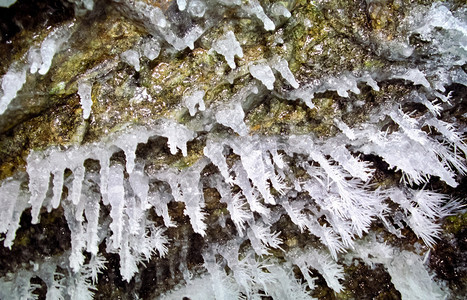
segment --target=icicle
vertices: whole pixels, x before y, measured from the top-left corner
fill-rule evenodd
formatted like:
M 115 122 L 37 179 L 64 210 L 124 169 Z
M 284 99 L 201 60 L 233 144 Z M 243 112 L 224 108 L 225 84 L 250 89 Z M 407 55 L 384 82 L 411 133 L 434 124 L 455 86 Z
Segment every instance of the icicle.
M 92 103 L 91 92 L 92 94 L 92 84 L 89 83 L 84 81 L 80 81 L 78 84 L 78 94 L 80 97 L 80 102 L 83 112 L 83 117 L 84 119 L 88 119 L 90 115 L 91 111 Z
M 299 85 L 294 76 L 290 70 L 288 66 L 288 62 L 284 59 L 279 57 L 276 57 L 271 64 L 272 68 L 276 69 L 281 75 L 291 86 L 295 88 L 299 88 Z
M 231 128 L 241 136 L 246 136 L 249 132 L 248 128 L 244 122 L 245 115 L 242 107 L 240 103 L 236 102 L 231 104 L 226 108 L 222 109 L 216 112 L 215 116 L 218 123 Z
M 98 255 L 98 248 L 100 239 L 98 235 L 99 225 L 99 217 L 100 205 L 99 201 L 100 199 L 99 194 L 90 191 L 86 200 L 87 201 L 84 212 L 87 220 L 86 231 L 87 239 L 86 237 L 87 251 L 94 255 Z
M 203 99 L 205 92 L 202 90 L 197 90 L 192 93 L 188 95 L 184 95 L 182 101 L 188 109 L 191 116 L 194 116 L 196 112 L 196 106 L 197 104 L 200 111 L 204 111 L 205 109 L 205 105 Z
M 0 233 L 4 233 L 7 232 L 12 219 L 14 210 L 15 210 L 15 206 L 18 200 L 20 190 L 20 186 L 21 182 L 16 180 L 8 179 L 1 183 L 0 190 Z
M 243 52 L 240 43 L 236 39 L 234 33 L 231 31 L 227 31 L 222 37 L 212 43 L 212 50 L 224 56 L 228 64 L 231 69 L 235 69 L 236 65 L 234 60 L 234 56 L 241 58 L 243 57 Z
M 98 151 L 99 155 L 100 171 L 100 191 L 103 199 L 103 203 L 104 205 L 108 205 L 109 204 L 108 195 L 108 185 L 110 165 L 110 154 L 105 151 L 103 150 L 105 149 L 99 149 Z
M 0 115 L 2 115 L 7 109 L 11 101 L 16 97 L 18 93 L 26 82 L 26 68 L 17 66 L 17 64 L 13 64 L 2 78 L 2 82 L 1 87 L 2 85 L 3 94 L 0 99 Z
M 128 50 L 124 52 L 121 55 L 122 60 L 124 61 L 135 68 L 135 69 L 138 73 L 140 70 L 140 54 L 135 50 Z
M 48 72 L 50 67 L 52 63 L 53 58 L 57 52 L 61 49 L 62 45 L 68 40 L 71 35 L 72 31 L 70 25 L 64 25 L 64 26 L 55 30 L 45 38 L 41 45 L 41 49 L 40 49 L 42 64 L 39 69 L 39 74 L 44 75 Z
M 226 183 L 232 184 L 232 178 L 229 173 L 229 169 L 223 153 L 224 147 L 223 143 L 217 143 L 210 139 L 208 139 L 205 147 L 203 151 L 204 155 L 209 158 L 214 165 L 218 167 Z
M 161 47 L 159 43 L 156 39 L 153 38 L 148 40 L 143 44 L 142 48 L 143 50 L 143 55 L 149 59 L 149 60 L 153 60 L 157 58 L 158 57 L 160 53 Z
M 31 217 L 32 215 L 32 224 L 37 224 L 39 221 L 39 214 L 49 186 L 49 182 L 50 174 L 49 168 L 48 161 L 42 157 L 41 153 L 32 151 L 29 155 L 27 159 L 27 165 L 26 169 L 29 177 L 29 189 L 31 196 L 29 202 L 32 206 Z
M 72 202 L 75 206 L 76 205 L 78 204 L 80 200 L 82 187 L 85 174 L 85 170 L 84 166 L 80 165 L 82 166 L 77 166 L 73 171 L 73 176 L 74 176 L 73 180 L 72 189 Z
M 112 218 L 112 223 L 110 224 L 110 228 L 112 231 L 111 244 L 112 242 L 112 249 L 117 249 L 121 246 L 122 242 L 122 232 L 124 232 L 124 222 L 123 218 L 124 214 L 125 194 L 123 183 L 124 183 L 123 171 L 123 167 L 119 165 L 114 165 L 109 168 L 108 187 L 108 199 L 111 206 L 111 210 L 110 215 Z
M 64 170 L 62 169 L 58 169 L 53 172 L 53 191 L 52 208 L 56 209 L 59 206 L 62 194 L 64 179 Z
M 149 178 L 144 172 L 144 165 L 138 165 L 129 175 L 129 181 L 134 194 L 138 197 L 141 202 L 140 209 L 143 210 L 147 209 L 148 201 L 149 182 Z
M 274 86 L 275 78 L 273 73 L 271 69 L 268 65 L 264 64 L 257 64 L 255 65 L 251 65 L 249 68 L 251 75 L 255 78 L 259 80 L 266 86 L 268 90 L 273 90 Z
M 249 13 L 254 15 L 263 22 L 264 28 L 269 31 L 275 30 L 275 26 L 271 19 L 265 14 L 263 9 L 260 3 L 256 0 L 249 0 L 247 4 L 243 8 Z
M 165 120 L 161 125 L 157 131 L 156 129 L 156 133 L 160 135 L 168 138 L 168 144 L 171 154 L 175 155 L 178 151 L 177 148 L 182 151 L 183 156 L 187 156 L 187 147 L 186 143 L 191 140 L 196 136 L 194 132 L 190 130 L 185 126 L 170 120 Z
M 184 11 L 185 9 L 187 4 L 186 0 L 177 0 L 177 4 L 180 11 Z

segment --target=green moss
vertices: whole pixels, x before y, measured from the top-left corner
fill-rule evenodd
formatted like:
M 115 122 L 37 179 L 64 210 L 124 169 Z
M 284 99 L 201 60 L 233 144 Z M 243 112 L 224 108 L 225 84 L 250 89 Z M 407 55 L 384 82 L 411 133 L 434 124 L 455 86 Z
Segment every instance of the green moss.
M 461 230 L 467 227 L 467 213 L 462 213 L 464 214 L 459 214 L 452 216 L 447 217 L 444 222 L 444 227 L 446 231 L 455 234 L 459 233 Z

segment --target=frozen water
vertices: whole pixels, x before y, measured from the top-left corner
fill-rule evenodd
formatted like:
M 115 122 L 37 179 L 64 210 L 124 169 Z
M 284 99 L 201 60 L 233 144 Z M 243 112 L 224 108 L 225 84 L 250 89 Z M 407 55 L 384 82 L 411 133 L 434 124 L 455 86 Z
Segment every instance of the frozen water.
M 223 125 L 231 128 L 240 135 L 244 136 L 248 134 L 249 130 L 244 121 L 245 114 L 240 103 L 233 103 L 227 107 L 216 112 L 215 116 L 217 122 Z
M 236 65 L 234 60 L 234 56 L 241 58 L 243 57 L 243 52 L 241 47 L 239 43 L 236 39 L 234 34 L 232 31 L 228 31 L 222 37 L 217 40 L 213 42 L 211 49 L 224 56 L 227 62 L 231 69 L 235 69 Z
M 92 103 L 92 99 L 91 95 L 92 91 L 92 84 L 88 82 L 82 81 L 81 80 L 78 84 L 78 94 L 80 97 L 80 103 L 83 110 L 83 117 L 84 119 L 88 119 L 90 115 L 91 111 Z
M 182 101 L 188 109 L 191 116 L 195 115 L 197 110 L 196 107 L 198 104 L 198 108 L 201 112 L 205 110 L 205 105 L 203 99 L 205 92 L 202 90 L 197 90 L 188 95 L 184 95 Z
M 20 91 L 26 81 L 26 69 L 15 65 L 14 64 L 2 78 L 2 86 L 3 94 L 0 99 L 0 115 L 4 113 L 8 107 L 10 103 L 17 95 L 18 91 Z
M 140 63 L 139 58 L 140 60 L 140 54 L 135 50 L 127 50 L 121 54 L 121 58 L 127 63 L 134 67 L 136 71 L 140 72 Z
M 284 59 L 278 57 L 273 60 L 273 61 L 271 65 L 272 68 L 276 69 L 287 82 L 295 88 L 298 88 L 299 86 L 298 82 L 296 81 L 294 76 L 290 70 L 288 66 L 288 62 Z
M 266 64 L 263 64 L 259 63 L 261 64 L 250 65 L 249 70 L 252 76 L 257 79 L 261 81 L 267 88 L 267 89 L 272 90 L 274 87 L 275 77 L 270 67 Z

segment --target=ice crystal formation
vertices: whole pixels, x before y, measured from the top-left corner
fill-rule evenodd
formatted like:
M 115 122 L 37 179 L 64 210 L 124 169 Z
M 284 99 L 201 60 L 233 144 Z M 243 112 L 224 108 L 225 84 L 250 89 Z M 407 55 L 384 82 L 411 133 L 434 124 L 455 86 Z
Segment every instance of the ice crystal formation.
M 435 277 L 426 262 L 443 233 L 441 219 L 464 212 L 462 191 L 467 171 L 466 117 L 467 7 L 458 1 L 334 1 L 180 0 L 174 1 L 76 0 L 63 2 L 64 17 L 46 28 L 25 28 L 22 38 L 29 43 L 5 43 L 2 49 L 13 49 L 1 66 L 0 121 L 2 138 L 0 200 L 0 231 L 5 253 L 36 247 L 16 234 L 29 226 L 46 226 L 44 219 L 56 212 L 65 222 L 68 246 L 8 267 L 0 279 L 0 299 L 91 299 L 96 295 L 122 297 L 101 282 L 110 273 L 132 293 L 124 298 L 199 299 L 312 299 L 329 297 L 323 290 L 342 298 L 348 291 L 348 271 L 359 264 L 386 274 L 397 297 L 404 299 L 442 299 L 459 297 L 450 285 Z M 143 276 L 154 278 L 154 288 Z

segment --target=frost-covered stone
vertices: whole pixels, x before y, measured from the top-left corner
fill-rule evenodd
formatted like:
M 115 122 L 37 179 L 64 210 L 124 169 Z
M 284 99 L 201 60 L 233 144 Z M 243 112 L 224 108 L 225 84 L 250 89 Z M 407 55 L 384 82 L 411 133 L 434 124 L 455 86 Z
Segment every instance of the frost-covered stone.
M 14 53 L 14 61 L 3 66 L 4 123 L 15 119 L 10 113 L 30 104 L 32 108 L 16 115 L 27 121 L 3 128 L 0 176 L 10 176 L 0 182 L 0 233 L 5 234 L 4 246 L 12 247 L 21 216 L 30 213 L 34 224 L 49 211 L 63 212 L 72 248 L 46 259 L 32 258 L 30 268 L 24 262 L 0 279 L 0 298 L 35 298 L 38 286 L 30 280 L 37 277 L 45 283 L 48 298 L 92 298 L 92 291 L 104 284 L 119 289 L 110 279 L 133 281 L 126 288 L 137 297 L 144 297 L 143 290 L 161 298 L 224 299 L 271 297 L 275 299 L 309 299 L 317 285 L 326 285 L 334 291 L 347 294 L 345 281 L 355 268 L 343 268 L 342 264 L 359 257 L 359 265 L 379 265 L 405 298 L 437 298 L 446 295 L 428 276 L 421 256 L 441 238 L 445 237 L 439 220 L 455 212 L 463 202 L 433 190 L 433 185 L 450 194 L 460 185 L 467 171 L 464 114 L 461 93 L 467 76 L 460 66 L 465 59 L 463 5 L 451 12 L 452 2 L 427 6 L 421 4 L 387 5 L 380 1 L 367 1 L 367 12 L 336 1 L 261 4 L 257 1 L 199 0 L 166 2 L 113 0 L 88 13 L 83 4 L 94 1 L 74 1 L 76 16 L 69 40 L 57 47 L 54 24 L 23 50 Z M 416 253 L 388 247 L 380 241 L 402 239 L 408 231 L 414 236 L 399 246 L 416 249 Z M 147 260 L 158 269 L 151 273 L 157 285 L 146 287 L 142 271 Z M 111 258 L 105 284 L 97 282 L 106 264 L 102 255 Z M 73 33 L 75 27 L 98 29 L 98 34 Z M 93 110 L 93 118 L 83 122 L 76 102 L 80 100 L 85 120 Z M 69 48 L 55 59 L 49 50 L 60 51 Z M 182 285 L 169 292 L 165 283 Z M 50 69 L 46 77 L 36 73 L 43 68 Z M 21 89 L 25 92 L 5 111 Z M 235 56 L 242 58 L 240 67 L 236 69 Z M 4 84 L 8 74 L 14 74 L 9 84 Z M 380 228 L 373 240 L 372 229 Z M 278 73 L 284 81 L 275 83 Z M 326 280 L 316 281 L 317 273 Z M 94 45 L 107 45 L 96 50 Z

